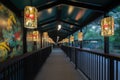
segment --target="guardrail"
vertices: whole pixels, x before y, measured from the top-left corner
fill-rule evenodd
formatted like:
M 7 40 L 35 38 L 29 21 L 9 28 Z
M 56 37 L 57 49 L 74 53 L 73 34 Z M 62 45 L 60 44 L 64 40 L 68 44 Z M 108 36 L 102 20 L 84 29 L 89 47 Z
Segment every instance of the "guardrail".
M 9 59 L 5 61 L 0 63 L 0 80 L 34 80 L 34 78 L 38 72 L 40 68 L 43 64 L 51 52 L 51 47 L 46 47 L 48 48 L 44 48 L 42 49 L 31 53 L 27 53 L 20 56 L 15 57 L 11 59 Z
M 114 54 L 107 54 L 100 52 L 92 51 L 90 50 L 77 48 L 73 47 L 65 46 L 61 46 L 61 47 L 66 54 L 70 59 L 70 61 L 71 61 L 75 64 L 75 68 L 81 70 L 84 74 L 89 80 L 120 80 L 120 55 Z

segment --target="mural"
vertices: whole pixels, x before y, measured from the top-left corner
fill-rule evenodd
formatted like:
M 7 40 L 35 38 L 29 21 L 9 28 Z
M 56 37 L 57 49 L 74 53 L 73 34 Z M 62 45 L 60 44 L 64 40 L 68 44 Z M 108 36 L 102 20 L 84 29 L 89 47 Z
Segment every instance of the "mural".
M 5 59 L 14 57 L 15 56 L 19 55 L 23 53 L 22 46 L 23 42 L 22 44 L 22 30 L 20 22 L 16 16 L 15 16 L 13 12 L 10 11 L 10 10 L 0 3 L 0 61 L 4 61 Z

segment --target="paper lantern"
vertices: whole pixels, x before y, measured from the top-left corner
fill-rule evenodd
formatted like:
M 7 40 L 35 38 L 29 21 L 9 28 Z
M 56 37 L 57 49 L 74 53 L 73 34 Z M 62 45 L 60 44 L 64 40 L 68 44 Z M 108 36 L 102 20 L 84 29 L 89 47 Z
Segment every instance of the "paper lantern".
M 24 26 L 25 28 L 29 28 L 32 29 L 37 28 L 37 16 L 38 12 L 36 8 L 35 7 L 27 6 L 26 6 L 24 10 Z
M 73 42 L 74 40 L 74 36 L 71 36 L 70 38 L 70 42 Z
M 28 31 L 27 34 L 27 41 L 33 41 L 33 37 L 32 39 L 33 35 L 32 31 Z
M 43 34 L 43 38 L 46 39 L 48 38 L 48 32 L 44 32 Z
M 82 41 L 83 39 L 83 33 L 82 32 L 78 32 L 78 41 Z
M 39 39 L 39 32 L 37 31 L 33 31 L 33 35 L 32 38 L 33 36 L 33 41 L 38 41 Z
M 104 36 L 110 36 L 114 35 L 114 19 L 111 17 L 107 17 L 101 20 L 101 35 Z

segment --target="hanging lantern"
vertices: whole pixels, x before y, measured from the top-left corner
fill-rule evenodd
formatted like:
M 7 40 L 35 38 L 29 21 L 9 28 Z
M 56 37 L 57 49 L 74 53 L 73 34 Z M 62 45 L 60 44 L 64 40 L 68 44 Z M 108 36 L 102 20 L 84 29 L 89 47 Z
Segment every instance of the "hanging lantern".
M 33 41 L 33 37 L 32 39 L 33 35 L 32 31 L 28 31 L 27 34 L 27 41 Z
M 78 41 L 82 41 L 83 39 L 83 33 L 82 32 L 78 32 Z
M 107 17 L 101 20 L 101 35 L 104 36 L 110 36 L 114 35 L 114 19 L 111 17 Z
M 37 31 L 33 31 L 33 41 L 38 41 L 39 39 L 39 32 Z
M 36 8 L 35 7 L 27 6 L 26 6 L 24 10 L 24 26 L 25 28 L 29 28 L 32 29 L 37 28 L 37 16 L 38 12 Z
M 70 42 L 73 42 L 74 40 L 74 36 L 71 36 L 70 38 Z
M 48 38 L 48 32 L 44 32 L 43 34 L 43 38 L 46 39 Z
M 69 41 L 69 39 L 67 38 L 65 38 L 65 42 L 68 43 Z

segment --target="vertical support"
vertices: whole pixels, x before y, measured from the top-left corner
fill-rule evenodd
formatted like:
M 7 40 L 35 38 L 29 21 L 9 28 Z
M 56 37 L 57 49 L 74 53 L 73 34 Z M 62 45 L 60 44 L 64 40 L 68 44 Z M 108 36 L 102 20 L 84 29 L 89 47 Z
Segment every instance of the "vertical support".
M 110 78 L 109 76 L 110 80 L 114 80 L 114 72 L 115 74 L 114 69 L 114 60 L 112 59 L 110 59 L 110 65 L 109 63 L 110 67 L 110 70 L 109 68 L 110 72 L 110 76 L 109 74 Z
M 26 39 L 27 29 L 23 27 L 23 53 L 25 54 L 27 51 L 27 43 Z
M 34 43 L 34 48 L 32 49 L 37 50 L 37 45 L 35 40 Z
M 82 41 L 80 41 L 80 48 L 82 48 Z M 80 32 L 82 32 L 82 29 L 80 29 Z
M 27 30 L 24 26 L 24 12 L 22 12 L 21 15 L 22 15 L 21 20 L 21 24 L 23 28 L 22 27 L 23 31 L 23 53 L 24 55 L 27 51 L 27 41 L 26 37 L 27 33 Z
M 109 37 L 104 37 L 104 52 L 105 54 L 109 54 Z
M 41 31 L 40 39 L 41 37 L 41 49 L 43 47 L 43 43 L 42 39 L 43 37 L 42 38 L 43 33 Z
M 72 48 L 74 45 L 74 41 L 72 41 Z M 73 37 L 73 34 L 72 35 Z
M 78 64 L 77 60 L 78 61 L 76 48 L 75 49 L 75 69 L 79 68 L 78 67 L 77 62 Z
M 69 41 L 68 46 L 70 46 L 70 35 L 69 37 Z
M 80 48 L 82 48 L 82 41 L 80 41 Z

